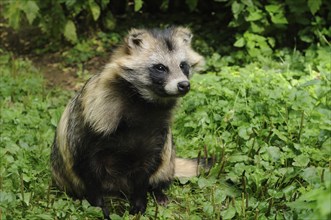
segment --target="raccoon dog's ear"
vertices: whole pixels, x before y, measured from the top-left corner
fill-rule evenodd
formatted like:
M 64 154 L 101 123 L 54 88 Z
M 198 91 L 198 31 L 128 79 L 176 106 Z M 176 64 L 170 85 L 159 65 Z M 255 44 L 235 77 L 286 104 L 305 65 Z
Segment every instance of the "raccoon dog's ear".
M 180 41 L 186 45 L 187 50 L 188 60 L 190 64 L 194 71 L 199 71 L 203 70 L 205 65 L 205 61 L 203 57 L 192 49 L 191 46 L 191 41 L 193 37 L 193 35 L 190 29 L 182 27 L 177 27 L 175 30 L 175 37 Z
M 177 27 L 175 30 L 175 36 L 181 39 L 185 44 L 190 45 L 191 43 L 191 42 L 193 35 L 190 30 L 190 29 L 182 27 Z
M 148 48 L 148 33 L 146 30 L 140 29 L 131 29 L 128 35 L 125 40 L 125 41 L 127 45 L 130 50 L 146 48 Z
M 204 70 L 205 66 L 205 61 L 203 57 L 199 54 L 192 50 L 188 52 L 189 57 L 189 61 L 193 69 L 193 70 L 198 72 Z

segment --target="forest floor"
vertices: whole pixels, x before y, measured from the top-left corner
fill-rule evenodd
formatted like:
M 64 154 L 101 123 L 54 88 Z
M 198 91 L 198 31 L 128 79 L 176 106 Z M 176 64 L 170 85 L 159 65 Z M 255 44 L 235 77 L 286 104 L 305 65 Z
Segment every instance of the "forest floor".
M 116 212 L 117 202 L 110 201 L 113 219 L 262 219 L 313 219 L 331 219 L 331 118 L 331 77 L 330 46 L 313 46 L 303 51 L 290 48 L 277 49 L 270 57 L 259 53 L 257 57 L 252 57 L 245 51 L 231 46 L 219 50 L 221 40 L 218 31 L 207 35 L 204 31 L 214 29 L 201 26 L 193 44 L 206 58 L 206 69 L 203 74 L 196 74 L 192 79 L 192 90 L 181 102 L 175 116 L 173 132 L 177 153 L 180 157 L 215 156 L 216 160 L 215 166 L 208 172 L 194 178 L 175 181 L 168 191 L 170 202 L 167 207 L 158 206 L 150 195 L 146 215 L 131 216 L 128 212 L 128 203 L 121 201 L 122 211 Z M 0 136 L 0 219 L 90 219 L 103 218 L 100 209 L 92 207 L 85 201 L 75 201 L 51 186 L 51 177 L 49 165 L 50 151 L 58 121 L 68 101 L 90 76 L 99 72 L 107 62 L 112 49 L 122 40 L 124 31 L 108 33 L 96 32 L 84 38 L 75 45 L 47 43 L 39 43 L 37 32 L 27 30 L 18 35 L 0 25 Z M 235 51 L 227 54 L 221 51 Z

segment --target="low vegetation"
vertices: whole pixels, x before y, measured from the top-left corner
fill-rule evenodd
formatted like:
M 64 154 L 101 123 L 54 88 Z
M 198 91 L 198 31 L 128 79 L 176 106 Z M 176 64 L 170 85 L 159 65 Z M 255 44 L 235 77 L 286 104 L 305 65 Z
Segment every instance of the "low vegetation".
M 144 219 L 276 219 L 329 219 L 331 214 L 330 133 L 330 120 L 331 66 L 327 54 L 331 53 L 330 48 L 323 47 L 301 53 L 297 51 L 279 51 L 277 60 L 268 59 L 242 66 L 226 66 L 227 58 L 215 54 L 207 59 L 208 66 L 206 74 L 194 75 L 191 93 L 183 99 L 176 115 L 174 133 L 178 154 L 183 157 L 198 157 L 202 160 L 207 156 L 215 159 L 215 166 L 200 176 L 189 180 L 183 179 L 176 181 L 169 191 L 171 202 L 167 207 L 157 206 L 151 197 L 146 215 L 137 218 Z M 5 52 L 1 57 L 1 83 L 0 87 L 1 105 L 1 149 L 0 214 L 2 219 L 93 219 L 102 215 L 98 208 L 91 207 L 86 201 L 75 201 L 50 186 L 49 154 L 55 128 L 64 107 L 73 92 L 46 88 L 41 74 L 29 60 L 14 57 L 11 53 Z M 126 202 L 109 200 L 109 205 L 114 207 L 113 219 L 131 219 L 135 217 L 128 215 Z

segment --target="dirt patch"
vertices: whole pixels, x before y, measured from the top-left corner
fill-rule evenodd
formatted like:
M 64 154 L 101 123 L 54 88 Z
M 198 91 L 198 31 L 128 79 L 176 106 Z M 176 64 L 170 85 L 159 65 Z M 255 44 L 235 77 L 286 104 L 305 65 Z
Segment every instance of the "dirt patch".
M 84 63 L 75 66 L 71 66 L 67 65 L 62 61 L 61 54 L 57 53 L 52 54 L 46 54 L 42 56 L 34 57 L 29 58 L 40 71 L 44 76 L 46 80 L 47 86 L 49 88 L 59 87 L 68 90 L 72 90 L 76 91 L 80 89 L 87 79 L 92 75 L 97 73 L 101 71 L 107 62 L 109 58 L 101 57 L 95 57 Z
M 4 19 L 0 17 L 0 49 L 12 52 L 15 56 L 20 57 L 27 58 L 32 61 L 35 67 L 38 68 L 45 78 L 47 87 L 50 88 L 59 87 L 66 90 L 72 90 L 76 91 L 80 89 L 87 79 L 92 75 L 101 71 L 109 59 L 109 55 L 105 54 L 102 56 L 95 57 L 83 63 L 78 63 L 71 65 L 65 63 L 62 55 L 63 51 L 43 53 L 42 55 L 37 55 L 34 51 L 35 48 L 44 48 L 48 45 L 41 41 L 39 36 L 41 35 L 40 30 L 36 28 L 27 27 L 27 28 L 22 27 L 18 32 L 7 26 Z
M 45 78 L 47 87 L 50 88 L 59 87 L 68 90 L 77 90 L 78 76 L 77 78 L 76 70 L 73 68 L 69 69 L 65 69 L 64 66 L 61 61 L 59 54 L 45 54 L 44 56 L 32 57 L 28 58 L 33 62 L 34 66 L 38 68 Z

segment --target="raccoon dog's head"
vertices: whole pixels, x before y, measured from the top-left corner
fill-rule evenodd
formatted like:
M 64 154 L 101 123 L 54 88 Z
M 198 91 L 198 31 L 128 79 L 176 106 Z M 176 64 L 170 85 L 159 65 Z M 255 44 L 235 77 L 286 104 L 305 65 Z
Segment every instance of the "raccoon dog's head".
M 129 33 L 125 40 L 125 44 L 123 48 L 125 56 L 115 54 L 115 58 L 118 58 L 117 62 L 124 71 L 120 74 L 124 79 L 132 84 L 144 99 L 151 101 L 170 100 L 185 95 L 190 89 L 190 84 L 189 80 L 193 72 L 201 69 L 204 63 L 204 59 L 191 48 L 192 33 L 189 29 L 180 27 L 174 28 L 175 27 L 161 30 L 157 29 L 148 30 L 142 29 L 132 29 Z

